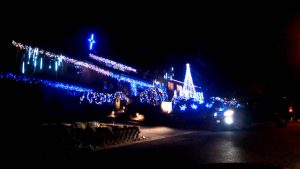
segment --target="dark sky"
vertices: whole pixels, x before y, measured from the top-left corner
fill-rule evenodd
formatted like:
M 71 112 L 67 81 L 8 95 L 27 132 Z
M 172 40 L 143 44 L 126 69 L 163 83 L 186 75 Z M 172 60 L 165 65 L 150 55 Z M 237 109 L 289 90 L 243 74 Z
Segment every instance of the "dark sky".
M 267 88 L 273 91 L 279 90 L 292 93 L 299 83 L 299 55 L 296 55 L 297 43 L 300 37 L 299 24 L 295 24 L 299 15 L 299 4 L 292 1 L 287 1 L 279 4 L 245 3 L 240 4 L 214 3 L 209 4 L 203 3 L 187 6 L 180 6 L 174 7 L 170 4 L 165 6 L 147 5 L 126 7 L 121 5 L 117 8 L 113 5 L 108 7 L 99 5 L 92 7 L 87 4 L 78 8 L 60 8 L 54 7 L 47 10 L 41 7 L 33 10 L 33 7 L 15 11 L 19 17 L 12 19 L 10 38 L 23 42 L 75 57 L 85 57 L 87 46 L 87 37 L 91 32 L 95 33 L 97 42 L 96 47 L 98 54 L 145 70 L 166 69 L 174 65 L 177 80 L 183 80 L 185 63 L 190 62 L 195 83 L 214 89 L 230 91 L 255 89 L 260 90 Z

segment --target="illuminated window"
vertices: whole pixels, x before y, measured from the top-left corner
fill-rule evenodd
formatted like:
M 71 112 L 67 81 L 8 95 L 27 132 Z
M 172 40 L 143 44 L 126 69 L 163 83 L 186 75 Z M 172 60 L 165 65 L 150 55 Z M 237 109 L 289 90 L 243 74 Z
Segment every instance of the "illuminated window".
M 174 83 L 170 82 L 168 82 L 168 89 L 170 90 L 174 90 Z
M 177 92 L 180 92 L 182 88 L 182 86 L 180 85 L 176 85 L 176 88 Z

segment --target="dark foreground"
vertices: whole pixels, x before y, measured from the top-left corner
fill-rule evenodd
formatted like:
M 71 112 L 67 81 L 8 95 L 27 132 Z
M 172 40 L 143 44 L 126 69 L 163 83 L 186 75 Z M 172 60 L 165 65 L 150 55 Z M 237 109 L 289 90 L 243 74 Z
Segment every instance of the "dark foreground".
M 139 168 L 148 165 L 166 164 L 171 166 L 176 164 L 197 165 L 216 163 L 244 163 L 272 165 L 293 168 L 300 168 L 300 122 L 292 122 L 285 128 L 276 128 L 272 126 L 257 127 L 246 131 L 220 131 L 216 132 L 210 131 L 197 131 L 187 134 L 172 136 L 166 138 L 154 140 L 126 146 L 98 151 L 93 153 L 88 153 L 73 157 L 63 162 L 78 162 L 78 161 L 111 166 L 128 165 L 135 168 Z M 53 161 L 49 159 L 49 162 L 57 162 L 61 160 Z

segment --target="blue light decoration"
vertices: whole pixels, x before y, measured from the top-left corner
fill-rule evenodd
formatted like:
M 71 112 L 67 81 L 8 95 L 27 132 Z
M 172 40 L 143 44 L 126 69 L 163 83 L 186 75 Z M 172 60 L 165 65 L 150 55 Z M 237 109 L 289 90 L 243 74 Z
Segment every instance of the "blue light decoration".
M 206 107 L 210 112 L 214 112 L 214 115 L 215 117 L 221 114 L 225 116 L 229 116 L 225 114 L 232 114 L 232 110 L 230 111 L 231 108 L 237 109 L 243 107 L 245 107 L 241 104 L 234 98 L 230 100 L 225 99 L 227 98 L 215 97 L 210 97 L 208 101 L 207 99 L 206 106 Z M 225 122 L 228 123 L 226 122 L 230 123 L 230 121 Z M 229 120 L 233 120 L 231 119 L 226 119 Z
M 60 66 L 62 62 L 62 57 L 59 57 L 58 60 L 58 66 Z M 61 56 L 62 56 L 62 55 L 61 54 Z
M 55 70 L 56 72 L 58 68 L 58 64 L 56 60 L 55 62 Z
M 42 70 L 43 64 L 43 60 L 41 56 L 40 61 L 40 70 Z
M 185 111 L 187 107 L 185 103 L 184 105 L 179 106 L 181 111 Z
M 191 106 L 192 109 L 196 110 L 198 107 L 197 105 L 193 104 Z
M 95 42 L 94 38 L 94 34 L 91 34 L 91 37 L 87 40 L 89 40 L 89 50 L 92 50 L 93 48 L 93 46 Z
M 195 87 L 193 83 L 193 82 L 190 69 L 190 64 L 187 63 L 186 66 L 186 72 L 185 76 L 184 83 L 182 90 L 180 92 L 180 96 L 186 98 L 186 99 L 193 98 L 194 98 L 196 94 Z
M 205 106 L 205 107 L 210 108 L 211 108 L 214 102 L 210 103 L 206 103 Z
M 98 105 L 106 104 L 110 104 L 110 105 L 115 103 L 116 99 L 119 97 L 121 101 L 125 101 L 128 102 L 129 100 L 129 99 L 123 92 L 119 91 L 115 92 L 114 94 L 108 93 L 95 92 L 91 91 L 92 92 L 87 92 L 82 95 L 79 100 L 81 105 L 85 100 L 90 104 L 94 104 L 94 103 Z
M 113 67 L 111 68 L 116 69 L 124 72 L 128 71 L 126 72 L 132 72 L 137 73 L 137 70 L 136 69 L 129 66 L 123 65 L 125 64 L 118 63 L 114 61 L 98 56 L 90 53 L 89 56 L 91 58 L 101 63 L 102 63 L 108 67 Z
M 192 77 L 190 69 L 190 64 L 186 64 L 186 70 L 185 77 L 183 85 L 183 87 L 180 91 L 178 95 L 177 94 L 176 90 L 174 90 L 174 94 L 172 100 L 173 105 L 174 105 L 173 109 L 176 113 L 176 110 L 181 111 L 189 112 L 193 112 L 195 111 L 200 112 L 201 109 L 202 111 L 203 106 L 206 106 L 202 103 L 204 103 L 204 97 L 203 92 L 199 91 L 196 91 L 195 86 L 193 83 Z M 173 80 L 174 81 L 180 82 L 181 81 Z
M 152 88 L 154 87 L 150 88 L 140 93 L 140 101 L 141 103 L 145 103 L 150 104 L 154 106 L 159 105 L 164 101 L 166 101 L 168 98 L 168 96 L 166 92 L 159 88 Z
M 0 77 L 4 79 L 13 80 L 18 82 L 22 82 L 27 84 L 36 85 L 41 84 L 47 87 L 50 87 L 65 91 L 67 94 L 75 96 L 79 96 L 80 95 L 84 92 L 92 92 L 93 90 L 89 88 L 82 87 L 70 84 L 69 84 L 58 82 L 31 77 L 28 76 L 18 75 L 10 73 L 0 73 L 1 75 Z
M 36 59 L 35 61 L 34 59 L 34 67 L 36 67 L 37 63 Z
M 168 79 L 168 74 L 166 73 L 165 72 L 164 79 Z
M 197 92 L 195 89 L 195 85 L 193 83 L 192 77 L 190 69 L 190 64 L 186 64 L 186 70 L 184 82 L 183 87 L 180 92 L 178 97 L 176 94 L 176 99 L 174 96 L 172 101 L 177 102 L 173 104 L 175 104 L 179 102 L 185 100 L 187 100 L 191 99 L 199 104 L 203 104 L 204 102 L 204 97 L 203 92 Z
M 196 92 L 194 98 L 193 99 L 194 101 L 199 103 L 200 104 L 204 103 L 204 97 L 203 92 Z
M 31 49 L 32 51 L 31 47 L 29 47 L 28 52 L 28 61 L 27 63 L 28 65 L 31 57 Z
M 49 56 L 50 52 L 45 51 L 38 48 L 33 48 L 29 46 L 23 45 L 19 43 L 17 43 L 13 41 L 13 45 L 14 45 L 20 49 L 26 51 L 23 56 L 22 59 L 24 62 L 24 63 L 28 63 L 20 66 L 22 66 L 22 70 L 26 70 L 26 75 L 27 74 L 31 73 L 35 73 L 37 69 L 38 64 L 39 66 L 39 72 L 41 72 L 43 68 L 43 57 L 45 56 Z M 52 61 L 57 62 L 57 66 L 56 63 L 54 64 L 55 68 L 55 69 L 53 70 L 58 71 L 59 67 L 62 66 L 61 61 L 62 63 L 62 59 L 55 56 L 53 57 L 49 57 L 49 62 L 48 69 L 50 69 L 52 68 L 51 64 L 54 62 Z M 23 75 L 25 72 L 25 71 L 22 71 Z M 27 57 L 26 55 L 27 53 Z
M 138 88 L 143 90 L 146 88 L 148 88 L 153 87 L 152 83 L 147 82 L 142 80 L 136 79 L 125 75 L 117 74 L 107 70 L 101 68 L 93 64 L 92 64 L 67 57 L 63 55 L 59 55 L 43 50 L 39 49 L 41 50 L 38 50 L 38 53 L 45 56 L 46 57 L 53 58 L 56 60 L 58 59 L 59 63 L 63 61 L 69 64 L 72 64 L 81 68 L 86 68 L 94 71 L 98 73 L 109 77 L 117 80 L 118 81 L 123 81 L 131 84 L 131 86 L 133 89 Z M 30 51 L 31 49 L 31 47 L 23 44 L 12 41 L 12 44 L 16 47 L 23 50 Z M 138 94 L 134 90 L 133 94 L 136 95 Z M 51 62 L 49 65 L 49 69 L 51 69 Z
M 26 73 L 25 72 L 25 64 L 23 60 L 22 65 L 22 74 Z
M 74 85 L 62 83 L 60 82 L 55 82 L 47 80 L 41 80 L 41 83 L 45 85 L 46 86 L 55 88 L 68 91 L 77 92 L 78 92 L 78 94 L 82 93 L 83 92 L 89 92 L 93 90 L 88 88 L 87 88 Z
M 135 83 L 131 83 L 130 86 L 131 84 L 131 93 L 133 96 L 137 96 L 137 87 Z
M 176 99 L 177 97 L 177 92 L 178 91 L 174 90 L 173 98 Z

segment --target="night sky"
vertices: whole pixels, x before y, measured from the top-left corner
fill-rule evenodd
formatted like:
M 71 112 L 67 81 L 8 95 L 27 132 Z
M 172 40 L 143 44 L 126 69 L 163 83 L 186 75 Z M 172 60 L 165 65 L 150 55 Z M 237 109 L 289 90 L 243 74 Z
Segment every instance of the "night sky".
M 161 71 L 174 66 L 176 79 L 183 80 L 185 63 L 190 63 L 195 84 L 205 87 L 212 91 L 226 93 L 252 90 L 257 93 L 269 91 L 273 92 L 278 90 L 283 93 L 297 93 L 300 74 L 300 48 L 300 17 L 299 3 L 287 1 L 285 3 L 277 4 L 248 3 L 238 4 L 206 4 L 202 3 L 195 5 L 174 7 L 170 4 L 165 6 L 151 5 L 144 5 L 139 7 L 109 6 L 111 7 L 102 6 L 92 7 L 85 5 L 80 8 L 57 8 L 49 10 L 39 8 L 28 14 L 26 8 L 15 9 L 15 13 L 21 17 L 11 19 L 10 37 L 15 40 L 67 55 L 80 58 L 87 57 L 87 38 L 92 31 L 96 36 L 96 49 L 98 54 L 143 70 Z M 42 19 L 36 18 L 38 14 Z

